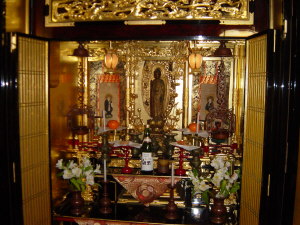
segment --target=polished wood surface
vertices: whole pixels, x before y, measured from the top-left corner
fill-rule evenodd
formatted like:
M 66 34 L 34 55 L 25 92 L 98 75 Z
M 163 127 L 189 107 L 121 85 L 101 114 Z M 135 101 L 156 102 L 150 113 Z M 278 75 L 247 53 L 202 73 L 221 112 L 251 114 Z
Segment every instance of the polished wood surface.
M 300 218 L 300 173 L 298 173 L 297 178 L 296 194 L 295 199 L 295 205 L 294 212 L 293 225 L 295 225 L 299 224 Z M 298 154 L 298 166 L 297 171 L 300 171 L 300 154 Z M 298 151 L 300 150 L 299 148 Z
M 57 208 L 56 214 L 53 216 L 54 221 L 66 221 L 73 222 L 77 221 L 86 222 L 88 221 L 93 223 L 110 224 L 110 223 L 117 224 L 137 224 L 141 223 L 146 224 L 193 224 L 206 225 L 210 224 L 209 221 L 209 211 L 205 208 L 199 208 L 195 209 L 189 208 L 184 208 L 186 209 L 179 208 L 177 212 L 179 217 L 175 219 L 169 219 L 165 218 L 167 211 L 165 207 L 153 206 L 147 207 L 139 205 L 112 204 L 112 213 L 108 214 L 101 214 L 99 211 L 99 206 L 95 205 L 86 206 L 85 212 L 82 216 L 78 217 L 70 215 L 68 207 L 60 205 L 60 208 Z M 232 218 L 232 224 L 236 224 L 234 222 L 235 218 Z

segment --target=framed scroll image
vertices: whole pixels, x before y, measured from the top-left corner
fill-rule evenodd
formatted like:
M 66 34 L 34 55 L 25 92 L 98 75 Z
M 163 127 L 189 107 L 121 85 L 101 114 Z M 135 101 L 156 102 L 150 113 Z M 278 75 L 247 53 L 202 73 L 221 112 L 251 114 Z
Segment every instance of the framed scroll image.
M 200 120 L 205 120 L 207 114 L 213 109 L 217 106 L 217 95 L 216 97 L 217 89 L 217 84 L 202 84 L 204 83 L 200 84 L 201 91 L 200 110 Z
M 97 84 L 97 94 L 98 92 L 97 101 L 97 105 L 96 114 L 101 116 L 105 115 L 105 121 L 114 120 L 120 121 L 120 82 L 119 75 L 105 74 L 99 76 L 99 78 Z

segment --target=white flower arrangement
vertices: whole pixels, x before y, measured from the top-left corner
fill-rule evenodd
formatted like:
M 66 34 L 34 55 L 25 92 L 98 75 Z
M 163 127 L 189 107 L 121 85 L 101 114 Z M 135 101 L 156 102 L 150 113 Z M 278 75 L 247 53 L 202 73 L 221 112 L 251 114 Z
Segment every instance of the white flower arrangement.
M 240 171 L 239 170 L 235 171 L 231 174 L 229 169 L 231 166 L 230 162 L 226 161 L 223 156 L 217 156 L 211 161 L 211 166 L 215 168 L 215 172 L 211 180 L 211 182 L 218 191 L 215 197 L 220 198 L 226 198 L 231 194 L 237 192 L 240 188 L 240 183 L 238 179 L 240 175 Z
M 89 159 L 90 158 L 84 157 L 79 165 L 72 160 L 70 160 L 66 163 L 61 159 L 57 161 L 56 167 L 61 170 L 64 170 L 59 173 L 56 175 L 64 177 L 62 178 L 68 180 L 69 180 L 71 184 L 74 189 L 80 191 L 84 191 L 86 187 L 86 185 L 95 185 L 94 179 L 94 175 L 97 174 L 101 174 L 100 168 L 100 164 L 97 164 L 95 169 L 93 169 L 93 167 Z
M 209 202 L 209 195 L 213 195 L 218 198 L 227 198 L 231 194 L 237 192 L 240 188 L 240 184 L 239 180 L 240 170 L 235 171 L 230 175 L 230 166 L 232 165 L 221 156 L 217 156 L 212 160 L 210 165 L 214 168 L 215 171 L 212 177 L 203 177 L 198 175 L 198 170 L 193 169 L 191 174 L 189 172 L 189 178 L 190 176 L 193 186 L 193 195 L 200 194 L 203 200 L 207 205 Z M 218 191 L 214 194 L 213 190 Z
M 201 195 L 202 200 L 207 204 L 209 203 L 209 191 L 211 187 L 206 179 L 198 174 L 198 170 L 193 169 L 191 174 L 190 172 L 189 175 L 191 179 L 193 186 L 193 196 L 200 195 Z

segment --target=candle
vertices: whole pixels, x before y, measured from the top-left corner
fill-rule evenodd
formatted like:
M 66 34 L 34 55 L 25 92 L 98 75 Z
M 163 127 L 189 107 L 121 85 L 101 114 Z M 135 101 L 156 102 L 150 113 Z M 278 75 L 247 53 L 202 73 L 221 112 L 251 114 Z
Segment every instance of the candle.
M 174 184 L 174 164 L 172 161 L 171 168 L 171 185 L 173 188 Z
M 200 112 L 198 112 L 197 115 L 197 122 L 196 133 L 200 132 L 199 131 L 199 124 L 200 116 Z
M 103 130 L 105 131 L 106 130 L 105 127 L 106 126 L 105 123 L 106 125 L 105 118 L 105 110 L 103 110 Z
M 104 169 L 103 167 L 104 171 L 104 182 L 107 182 L 107 172 L 106 163 L 106 159 L 104 159 Z

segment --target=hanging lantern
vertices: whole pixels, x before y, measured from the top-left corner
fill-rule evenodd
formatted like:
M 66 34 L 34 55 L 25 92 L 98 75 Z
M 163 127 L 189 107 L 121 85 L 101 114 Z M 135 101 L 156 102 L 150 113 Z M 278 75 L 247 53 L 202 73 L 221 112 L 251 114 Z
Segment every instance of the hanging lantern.
M 195 41 L 193 42 L 194 46 L 189 48 L 189 49 L 191 53 L 188 58 L 189 65 L 191 69 L 194 74 L 196 74 L 201 70 L 199 70 L 202 64 L 203 58 L 201 54 L 202 48 L 198 48 L 197 46 L 197 42 Z
M 191 53 L 189 56 L 189 64 L 192 70 L 196 70 L 200 69 L 202 63 L 202 59 L 203 59 L 202 55 L 198 53 Z
M 115 51 L 114 51 L 112 46 L 112 42 L 110 40 L 109 44 L 109 48 L 106 52 L 106 54 L 104 60 L 105 67 L 107 68 L 107 72 L 112 74 L 115 69 L 118 63 L 118 57 L 115 53 Z
M 222 40 L 220 42 L 220 46 L 216 49 L 213 56 L 222 57 L 232 57 L 232 53 L 229 47 L 228 49 L 226 46 L 226 41 Z
M 108 52 L 105 56 L 105 65 L 107 69 L 109 69 L 114 70 L 116 67 L 118 63 L 118 56 L 114 53 L 112 52 Z
M 89 52 L 83 45 L 83 43 L 79 42 L 79 46 L 75 49 L 74 50 L 72 56 L 83 57 L 89 57 Z

